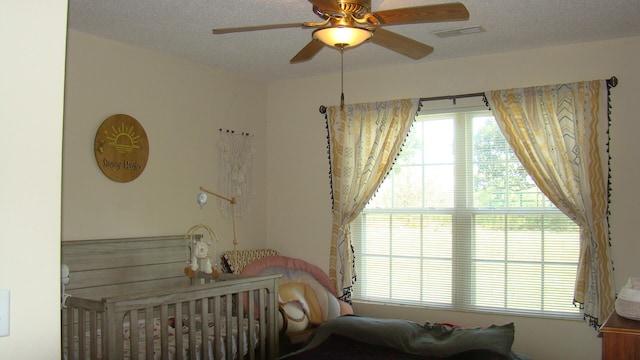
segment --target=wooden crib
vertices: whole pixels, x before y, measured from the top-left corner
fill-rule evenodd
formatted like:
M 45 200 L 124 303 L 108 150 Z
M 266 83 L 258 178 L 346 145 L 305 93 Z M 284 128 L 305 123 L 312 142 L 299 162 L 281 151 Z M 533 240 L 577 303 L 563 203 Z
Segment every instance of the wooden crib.
M 255 359 L 274 359 L 278 357 L 277 300 L 278 276 L 245 277 L 229 275 L 202 284 L 200 279 L 191 280 L 182 273 L 185 264 L 184 236 L 63 242 L 62 248 L 62 262 L 70 268 L 70 283 L 66 292 L 72 296 L 65 299 L 62 315 L 63 358 L 68 359 Z

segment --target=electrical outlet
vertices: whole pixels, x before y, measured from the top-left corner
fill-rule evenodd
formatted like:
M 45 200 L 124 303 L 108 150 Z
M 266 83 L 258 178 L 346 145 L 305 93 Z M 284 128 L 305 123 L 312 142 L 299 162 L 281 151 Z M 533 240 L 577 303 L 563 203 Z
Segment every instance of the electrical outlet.
M 10 290 L 0 290 L 0 337 L 4 337 L 9 336 L 10 304 Z

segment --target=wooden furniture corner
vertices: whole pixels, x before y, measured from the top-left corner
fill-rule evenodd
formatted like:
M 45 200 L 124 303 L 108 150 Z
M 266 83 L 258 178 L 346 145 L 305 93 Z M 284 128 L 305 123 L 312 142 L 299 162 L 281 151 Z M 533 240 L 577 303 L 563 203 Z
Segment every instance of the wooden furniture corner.
M 622 317 L 614 311 L 607 320 L 600 328 L 599 332 L 603 339 L 602 350 L 602 359 L 606 360 L 617 359 L 615 360 L 636 359 L 640 359 L 640 322 Z

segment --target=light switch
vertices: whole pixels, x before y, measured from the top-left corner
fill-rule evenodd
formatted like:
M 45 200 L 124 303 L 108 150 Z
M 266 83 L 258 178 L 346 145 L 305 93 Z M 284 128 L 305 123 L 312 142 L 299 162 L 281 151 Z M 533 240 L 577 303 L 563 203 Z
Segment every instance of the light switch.
M 10 309 L 10 290 L 0 290 L 0 337 L 4 337 L 9 336 L 9 331 Z

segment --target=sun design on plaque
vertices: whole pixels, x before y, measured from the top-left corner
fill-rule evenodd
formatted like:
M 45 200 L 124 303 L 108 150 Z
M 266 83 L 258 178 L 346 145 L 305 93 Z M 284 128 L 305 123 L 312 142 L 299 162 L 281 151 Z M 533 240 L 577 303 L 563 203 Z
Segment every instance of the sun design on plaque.
M 94 149 L 97 165 L 107 177 L 114 181 L 121 182 L 128 182 L 133 180 L 140 176 L 144 170 L 148 161 L 149 151 L 149 142 L 145 131 L 141 124 L 134 118 L 125 114 L 117 114 L 109 117 L 103 122 L 96 133 Z
M 112 127 L 112 135 L 105 137 L 110 141 L 109 145 L 115 147 L 116 151 L 122 154 L 131 152 L 135 149 L 139 149 L 138 140 L 140 137 L 135 134 L 134 126 L 127 127 L 122 123 L 119 129 Z

